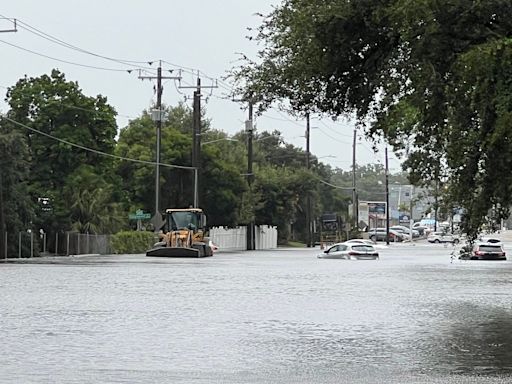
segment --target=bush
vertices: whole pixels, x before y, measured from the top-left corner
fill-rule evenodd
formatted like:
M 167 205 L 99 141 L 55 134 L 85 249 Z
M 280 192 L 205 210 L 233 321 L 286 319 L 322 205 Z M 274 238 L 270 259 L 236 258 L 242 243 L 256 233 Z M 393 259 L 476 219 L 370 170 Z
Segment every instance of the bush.
M 115 254 L 133 254 L 144 253 L 153 246 L 154 243 L 158 241 L 157 235 L 153 232 L 141 231 L 122 231 L 124 232 L 119 232 L 111 236 L 111 252 Z

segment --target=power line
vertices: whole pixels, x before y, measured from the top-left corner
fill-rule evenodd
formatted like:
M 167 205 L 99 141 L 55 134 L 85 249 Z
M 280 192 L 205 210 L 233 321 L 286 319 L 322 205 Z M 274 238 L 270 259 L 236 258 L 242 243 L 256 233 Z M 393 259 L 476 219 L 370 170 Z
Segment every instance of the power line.
M 87 68 L 107 71 L 118 72 L 126 72 L 130 73 L 137 68 L 123 69 L 109 68 L 89 65 L 80 63 L 73 62 L 57 58 L 38 52 L 16 45 L 5 41 L 0 39 L 0 42 L 10 46 L 24 51 L 32 54 L 50 59 L 56 61 L 68 64 Z
M 157 163 L 149 161 L 135 159 L 114 155 L 87 147 L 62 139 L 36 129 L 5 116 L 0 117 L 14 124 L 49 138 L 77 148 L 104 156 L 122 160 L 145 164 L 150 165 L 157 165 Z M 176 165 L 173 164 L 159 163 L 159 165 L 171 168 L 186 169 L 195 169 L 195 167 Z
M 23 29 L 42 38 L 67 48 L 86 54 L 96 57 L 115 62 L 123 64 L 147 64 L 151 65 L 155 60 L 143 61 L 136 61 L 132 60 L 118 59 L 103 55 L 99 54 L 93 52 L 76 46 L 72 44 L 66 42 L 43 31 L 32 26 L 22 21 L 18 21 L 18 26 Z M 144 67 L 137 66 L 138 68 L 153 69 L 150 67 Z
M 332 132 L 338 135 L 345 137 L 347 137 L 351 138 L 353 136 L 351 135 L 343 134 L 337 131 L 331 127 L 327 125 L 324 121 L 320 119 L 315 119 L 319 122 Z

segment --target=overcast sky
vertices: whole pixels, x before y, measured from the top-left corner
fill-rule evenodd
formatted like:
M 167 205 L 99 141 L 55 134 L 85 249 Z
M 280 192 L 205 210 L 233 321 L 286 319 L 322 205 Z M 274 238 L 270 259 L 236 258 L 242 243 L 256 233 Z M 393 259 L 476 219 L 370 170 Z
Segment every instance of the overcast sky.
M 210 85 L 214 82 L 206 77 L 221 79 L 236 62 L 238 51 L 254 58 L 258 47 L 247 39 L 247 28 L 259 25 L 259 19 L 254 13 L 267 13 L 279 0 L 175 0 L 146 2 L 138 0 L 111 1 L 89 0 L 50 0 L 46 1 L 18 0 L 6 2 L 0 7 L 0 15 L 20 20 L 17 33 L 0 33 L 0 91 L 4 96 L 6 87 L 14 85 L 17 80 L 25 75 L 36 76 L 49 73 L 52 68 L 57 68 L 66 74 L 68 80 L 77 81 L 85 94 L 91 96 L 99 94 L 107 97 L 119 114 L 118 125 L 123 128 L 130 118 L 135 118 L 156 100 L 152 82 L 138 80 L 139 71 L 126 72 L 137 67 L 149 67 L 145 62 L 163 60 L 164 75 L 172 75 L 166 70 L 174 70 L 173 75 L 180 67 L 202 71 L 202 85 Z M 348 121 L 335 123 L 328 119 L 311 121 L 311 152 L 323 162 L 348 170 L 352 162 L 352 146 L 353 124 Z M 223 99 L 226 92 L 224 82 L 221 87 L 210 92 L 206 90 L 206 114 L 214 128 L 233 134 L 242 129 L 246 114 L 237 103 Z M 256 120 L 258 132 L 280 130 L 286 142 L 305 148 L 305 123 L 275 109 L 267 112 Z M 172 105 L 185 100 L 191 106 L 190 96 L 193 90 L 176 88 L 174 80 L 164 82 L 163 103 Z M 370 143 L 362 140 L 357 146 L 357 163 L 362 164 L 384 162 L 383 150 L 376 154 L 372 152 Z M 141 64 L 127 65 L 70 49 L 37 35 L 31 27 L 90 53 L 117 59 L 137 61 Z M 196 84 L 196 76 L 184 71 L 182 85 Z M 390 152 L 390 167 L 393 172 L 399 171 L 400 162 Z M 11 25 L 5 20 L 0 20 L 0 30 L 10 29 Z M 5 112 L 8 108 L 1 98 L 0 111 Z

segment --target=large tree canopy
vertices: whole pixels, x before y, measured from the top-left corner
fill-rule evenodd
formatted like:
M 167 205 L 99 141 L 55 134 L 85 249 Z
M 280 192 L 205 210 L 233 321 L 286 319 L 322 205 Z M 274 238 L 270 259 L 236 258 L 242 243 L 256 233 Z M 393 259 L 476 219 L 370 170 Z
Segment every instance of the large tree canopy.
M 512 2 L 505 0 L 472 1 L 402 0 L 286 0 L 266 16 L 255 38 L 262 46 L 258 58 L 235 70 L 233 74 L 239 85 L 238 91 L 245 96 L 257 97 L 262 109 L 275 101 L 287 101 L 295 111 L 320 112 L 334 117 L 355 113 L 370 135 L 384 135 L 397 151 L 407 152 L 406 166 L 416 184 L 434 182 L 448 193 L 444 197 L 447 203 L 465 208 L 463 227 L 469 235 L 474 237 L 490 214 L 498 219 L 507 215 L 512 201 L 512 81 Z
M 117 131 L 114 110 L 103 96 L 90 97 L 84 95 L 76 82 L 66 81 L 64 74 L 54 69 L 51 74 L 33 78 L 25 77 L 19 80 L 16 85 L 8 89 L 6 99 L 10 107 L 7 117 L 17 123 L 16 127 L 24 133 L 29 152 L 26 160 L 30 164 L 30 177 L 29 190 L 33 200 L 47 203 L 36 211 L 35 223 L 48 232 L 58 228 L 68 230 L 74 228 L 84 231 L 99 231 L 103 233 L 117 230 L 113 226 L 112 209 L 107 209 L 108 204 L 94 205 L 89 196 L 102 196 L 106 202 L 118 200 L 119 195 L 112 186 L 117 183 L 114 171 L 112 158 L 104 156 L 98 152 L 112 154 L 116 145 L 115 138 Z M 77 206 L 81 206 L 81 213 L 87 210 L 92 213 L 87 218 L 80 214 Z M 66 142 L 79 145 L 90 150 L 74 147 Z

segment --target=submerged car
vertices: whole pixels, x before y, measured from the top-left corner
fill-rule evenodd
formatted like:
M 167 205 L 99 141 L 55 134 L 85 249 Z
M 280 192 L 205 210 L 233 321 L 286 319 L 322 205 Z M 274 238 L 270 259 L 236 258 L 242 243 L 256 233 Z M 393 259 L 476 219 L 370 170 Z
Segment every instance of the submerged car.
M 473 247 L 470 259 L 475 260 L 506 260 L 506 253 L 504 250 L 503 245 L 499 240 L 495 241 L 493 238 L 492 241 L 477 242 Z
M 379 255 L 373 246 L 368 244 L 354 243 L 338 243 L 333 245 L 323 252 L 316 257 L 323 259 L 334 259 L 357 260 L 374 260 L 379 259 Z
M 344 244 L 364 244 L 373 246 L 375 244 L 372 240 L 364 239 L 352 239 L 345 241 Z

